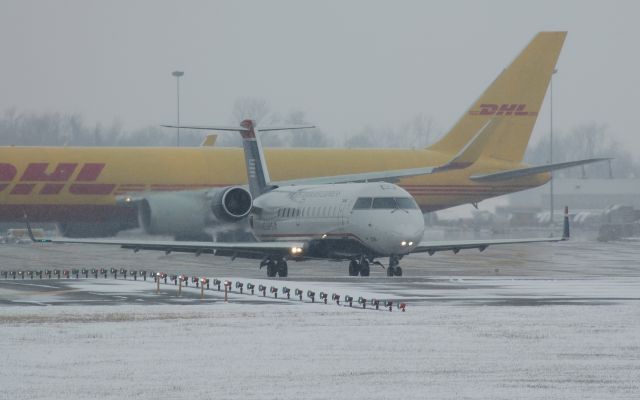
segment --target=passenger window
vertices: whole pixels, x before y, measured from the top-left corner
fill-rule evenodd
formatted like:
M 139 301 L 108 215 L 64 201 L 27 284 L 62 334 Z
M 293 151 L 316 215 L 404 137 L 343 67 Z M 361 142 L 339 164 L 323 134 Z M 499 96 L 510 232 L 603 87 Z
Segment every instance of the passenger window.
M 396 202 L 394 198 L 388 197 L 382 197 L 378 198 L 374 198 L 372 208 L 375 209 L 393 209 L 397 208 Z
M 369 209 L 371 208 L 372 198 L 370 197 L 362 197 L 357 199 L 354 205 L 353 210 L 362 210 Z
M 395 198 L 396 202 L 399 208 L 406 209 L 418 209 L 418 207 L 413 198 Z

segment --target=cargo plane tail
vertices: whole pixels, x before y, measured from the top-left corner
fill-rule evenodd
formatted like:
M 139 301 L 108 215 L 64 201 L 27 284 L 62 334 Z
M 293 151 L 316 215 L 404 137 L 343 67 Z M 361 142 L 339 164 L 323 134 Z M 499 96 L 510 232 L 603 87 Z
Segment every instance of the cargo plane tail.
M 438 152 L 452 154 L 467 152 L 467 162 L 454 164 L 452 166 L 465 167 L 480 159 L 499 161 L 518 166 L 517 168 L 498 171 L 489 171 L 484 174 L 469 176 L 471 180 L 478 182 L 493 182 L 524 177 L 599 161 L 607 160 L 607 158 L 597 158 L 523 168 L 521 163 L 552 75 L 567 32 L 540 32 L 533 39 L 508 67 L 503 71 L 457 122 L 449 132 L 429 149 Z M 481 143 L 477 139 L 481 132 L 487 132 Z M 469 146 L 475 143 L 475 148 L 470 153 Z

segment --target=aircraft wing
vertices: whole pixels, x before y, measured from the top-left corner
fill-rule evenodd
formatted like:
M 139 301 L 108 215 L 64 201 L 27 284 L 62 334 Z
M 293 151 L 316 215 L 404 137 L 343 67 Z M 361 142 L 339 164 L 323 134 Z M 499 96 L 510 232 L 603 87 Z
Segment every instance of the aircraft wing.
M 495 245 L 544 242 L 556 242 L 568 240 L 566 237 L 551 237 L 549 238 L 533 238 L 511 239 L 477 240 L 443 241 L 422 242 L 410 253 L 428 253 L 431 255 L 437 252 L 444 251 L 452 251 L 456 253 L 463 249 L 478 249 L 483 252 L 487 247 Z
M 489 182 L 498 181 L 515 178 L 547 172 L 596 162 L 608 160 L 612 158 L 594 158 L 592 159 L 587 159 L 575 161 L 558 163 L 522 168 L 491 173 L 471 176 L 470 179 L 477 182 Z
M 563 222 L 563 231 L 562 236 L 557 237 L 539 238 L 526 238 L 504 239 L 477 240 L 441 241 L 420 242 L 410 253 L 422 253 L 426 252 L 430 255 L 440 251 L 452 251 L 456 253 L 463 249 L 478 249 L 483 252 L 488 246 L 524 243 L 556 242 L 569 240 L 570 236 L 570 229 L 568 208 L 565 206 Z
M 174 252 L 201 254 L 210 254 L 235 258 L 248 258 L 259 259 L 269 255 L 278 256 L 288 256 L 293 258 L 302 256 L 305 246 L 304 242 L 239 242 L 235 243 L 229 242 L 169 241 L 157 241 L 109 239 L 85 239 L 63 238 L 52 238 L 40 239 L 32 237 L 33 241 L 37 243 L 78 244 L 86 244 L 116 246 L 127 249 L 131 249 L 135 251 L 148 250 L 163 251 L 167 254 Z

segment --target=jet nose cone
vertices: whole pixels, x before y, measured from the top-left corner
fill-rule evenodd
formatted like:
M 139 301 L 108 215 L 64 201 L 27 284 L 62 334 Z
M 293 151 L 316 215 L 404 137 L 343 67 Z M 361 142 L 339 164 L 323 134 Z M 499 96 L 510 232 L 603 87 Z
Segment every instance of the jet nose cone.
M 412 219 L 402 224 L 396 225 L 393 230 L 389 230 L 389 246 L 390 244 L 389 253 L 392 254 L 406 254 L 416 247 L 422 239 L 424 232 L 424 223 L 422 219 Z

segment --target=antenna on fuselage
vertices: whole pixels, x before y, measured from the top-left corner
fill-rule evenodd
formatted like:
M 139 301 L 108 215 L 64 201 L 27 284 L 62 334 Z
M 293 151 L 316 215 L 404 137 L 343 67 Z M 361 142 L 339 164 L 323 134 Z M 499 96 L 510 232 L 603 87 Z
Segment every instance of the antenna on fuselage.
M 248 119 L 241 122 L 239 127 L 229 126 L 180 126 L 180 128 L 193 129 L 223 131 L 232 131 L 239 132 L 242 137 L 249 188 L 250 193 L 254 199 L 262 194 L 267 192 L 275 188 L 271 183 L 260 139 L 260 132 L 313 128 L 316 126 L 279 126 L 257 127 L 255 121 Z M 162 125 L 163 127 L 176 128 L 178 126 L 169 125 Z

